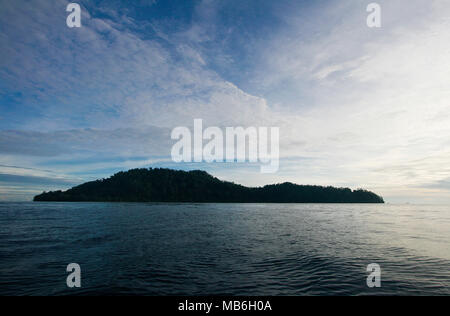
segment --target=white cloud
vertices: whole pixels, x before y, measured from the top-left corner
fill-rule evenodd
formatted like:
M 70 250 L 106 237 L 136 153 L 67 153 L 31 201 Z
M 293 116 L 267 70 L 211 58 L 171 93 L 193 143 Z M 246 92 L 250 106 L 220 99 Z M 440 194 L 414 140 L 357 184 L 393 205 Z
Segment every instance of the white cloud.
M 450 64 L 449 59 L 450 43 L 447 39 L 450 34 L 448 13 L 450 5 L 435 1 L 413 1 L 407 4 L 396 2 L 382 2 L 384 22 L 381 30 L 372 30 L 365 26 L 365 9 L 360 5 L 349 6 L 348 2 L 330 3 L 330 11 L 321 11 L 313 19 L 318 22 L 312 27 L 312 33 L 319 35 L 310 39 L 295 40 L 305 27 L 304 23 L 293 18 L 291 28 L 282 31 L 274 43 L 269 43 L 263 53 L 265 62 L 254 72 L 257 76 L 256 82 L 264 87 L 263 91 L 272 91 L 277 88 L 279 93 L 271 93 L 271 101 L 278 101 L 277 97 L 285 95 L 283 89 L 298 90 L 291 97 L 278 99 L 284 112 L 292 115 L 284 115 L 282 153 L 286 156 L 320 157 L 312 165 L 301 162 L 289 169 L 292 176 L 281 175 L 285 178 L 298 178 L 308 174 L 307 179 L 324 183 L 351 185 L 362 185 L 391 197 L 402 190 L 411 189 L 411 197 L 417 197 L 417 188 L 428 183 L 441 181 L 450 175 L 449 162 L 450 119 L 448 115 L 449 101 Z M 344 17 L 338 24 L 318 23 L 333 19 L 331 9 L 335 9 L 334 15 Z M 436 197 L 443 192 L 433 192 Z M 402 198 L 408 195 L 402 192 Z
M 65 1 L 59 1 L 51 5 L 42 1 L 34 1 L 29 5 L 9 4 L 2 11 L 3 17 L 10 16 L 10 21 L 4 25 L 0 40 L 2 54 L 8 62 L 2 64 L 0 75 L 7 80 L 9 90 L 23 92 L 27 106 L 40 113 L 37 118 L 21 122 L 20 128 L 46 130 L 66 129 L 73 127 L 86 127 L 105 128 L 141 125 L 171 126 L 182 123 L 187 124 L 195 117 L 206 116 L 218 118 L 227 113 L 227 121 L 241 121 L 252 116 L 265 106 L 264 100 L 250 96 L 205 67 L 206 63 L 199 52 L 183 42 L 177 43 L 177 34 L 172 41 L 163 45 L 158 39 L 143 39 L 123 26 L 134 23 L 125 16 L 118 17 L 120 22 L 93 17 L 83 8 L 83 27 L 71 30 L 59 22 L 66 12 L 58 10 L 64 7 Z M 239 115 L 235 115 L 236 107 L 243 112 Z

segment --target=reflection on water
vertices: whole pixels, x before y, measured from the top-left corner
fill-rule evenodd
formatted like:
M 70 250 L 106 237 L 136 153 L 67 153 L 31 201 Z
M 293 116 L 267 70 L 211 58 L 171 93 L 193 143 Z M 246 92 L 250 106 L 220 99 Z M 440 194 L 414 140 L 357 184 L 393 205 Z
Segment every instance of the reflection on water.
M 450 294 L 450 206 L 315 204 L 177 204 L 87 203 L 0 203 L 0 294 L 46 295 L 67 294 L 102 294 L 195 295 L 206 294 L 255 295 L 354 295 L 377 294 Z M 68 289 L 66 285 L 66 265 L 73 262 L 80 264 L 82 271 L 82 289 Z M 371 263 L 378 263 L 381 267 L 382 288 L 367 288 L 366 283 L 366 266 Z

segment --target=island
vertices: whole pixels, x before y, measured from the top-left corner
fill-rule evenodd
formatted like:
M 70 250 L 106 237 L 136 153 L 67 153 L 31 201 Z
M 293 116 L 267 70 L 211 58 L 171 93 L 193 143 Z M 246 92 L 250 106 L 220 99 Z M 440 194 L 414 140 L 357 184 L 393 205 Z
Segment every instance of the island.
M 34 197 L 34 201 L 57 202 L 176 202 L 199 203 L 384 203 L 383 198 L 372 192 L 362 189 L 352 190 L 348 188 L 337 188 L 329 186 L 299 185 L 287 182 L 279 184 L 268 185 L 261 187 L 248 187 L 230 182 L 220 180 L 204 171 L 199 170 L 185 171 L 160 168 L 150 168 L 148 169 L 134 169 L 124 172 L 120 172 L 108 178 L 85 183 L 65 191 L 44 192 Z

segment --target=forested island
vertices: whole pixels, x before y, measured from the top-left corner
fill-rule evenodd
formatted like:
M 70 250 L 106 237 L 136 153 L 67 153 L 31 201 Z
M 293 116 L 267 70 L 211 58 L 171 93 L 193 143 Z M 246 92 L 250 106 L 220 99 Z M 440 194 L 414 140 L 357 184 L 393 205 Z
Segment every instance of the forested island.
M 341 188 L 305 185 L 299 185 L 291 183 L 274 184 L 261 187 L 247 187 L 230 182 L 222 181 L 203 171 L 198 170 L 192 171 L 185 171 L 157 168 L 148 169 L 133 169 L 126 172 L 120 172 L 108 178 L 85 183 L 65 191 L 45 192 L 34 197 L 34 201 L 85 202 L 200 202 L 235 203 L 384 203 L 383 198 L 372 192 L 361 189 L 353 190 L 346 188 Z

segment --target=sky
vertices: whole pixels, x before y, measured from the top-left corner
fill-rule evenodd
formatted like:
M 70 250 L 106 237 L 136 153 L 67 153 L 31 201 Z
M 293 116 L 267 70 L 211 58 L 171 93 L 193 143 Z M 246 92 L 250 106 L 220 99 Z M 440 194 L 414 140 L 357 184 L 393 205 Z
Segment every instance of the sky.
M 132 168 L 163 167 L 186 170 L 203 169 L 221 179 L 252 186 L 289 181 L 301 184 L 311 184 L 368 189 L 382 195 L 388 203 L 450 203 L 450 2 L 439 0 L 376 0 L 381 8 L 381 28 L 369 28 L 366 22 L 368 1 L 340 0 L 293 1 L 281 0 L 201 0 L 78 1 L 82 12 L 80 29 L 66 26 L 68 0 L 0 0 L 0 201 L 26 201 L 43 191 L 63 189 Z M 169 135 L 176 126 L 191 126 L 196 118 L 202 118 L 204 126 L 271 126 L 280 128 L 280 168 L 275 174 L 262 174 L 258 165 L 246 163 L 174 163 L 169 155 L 174 142 Z

